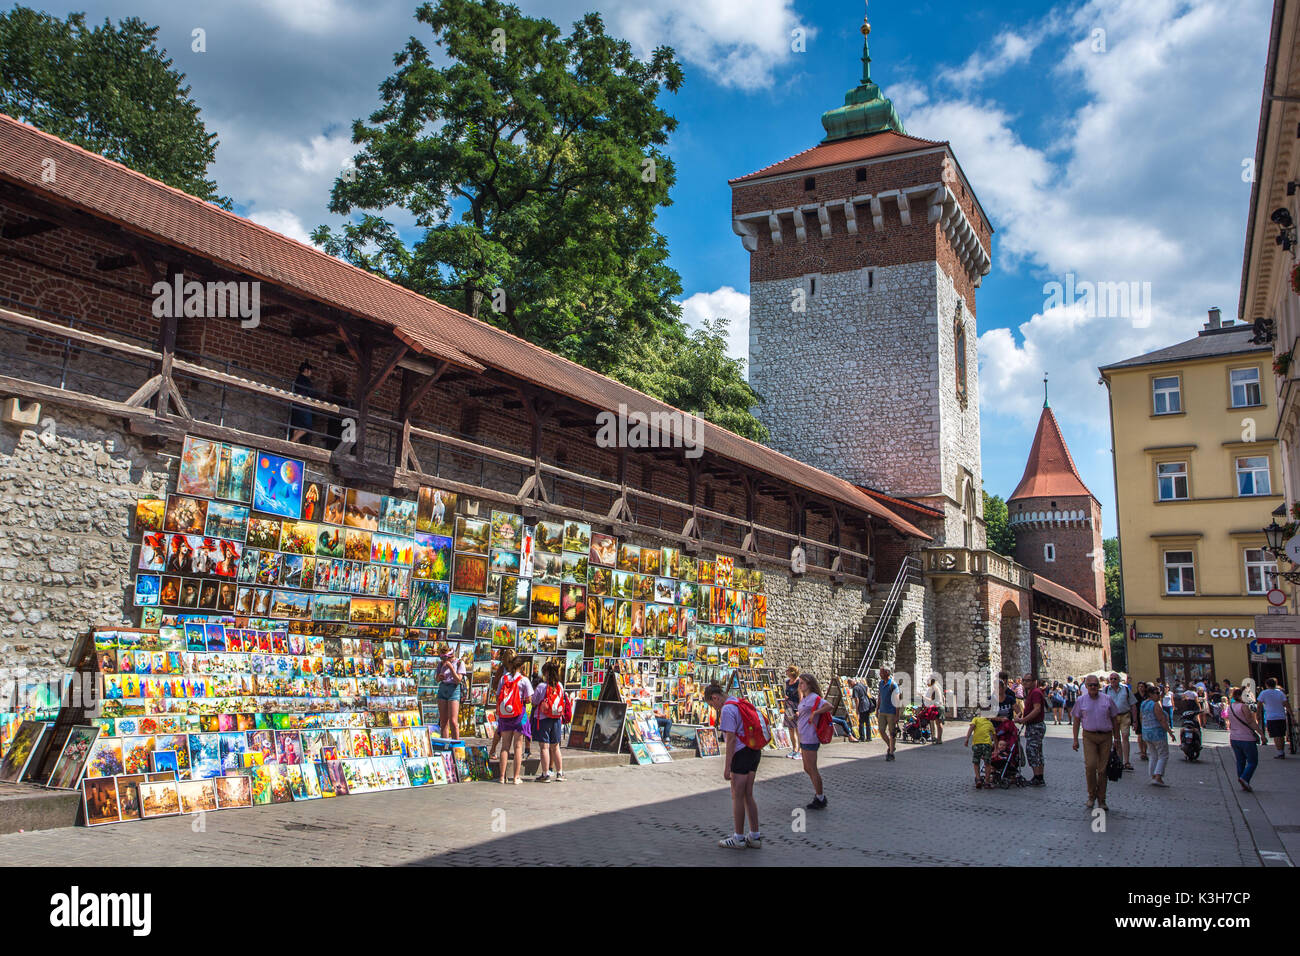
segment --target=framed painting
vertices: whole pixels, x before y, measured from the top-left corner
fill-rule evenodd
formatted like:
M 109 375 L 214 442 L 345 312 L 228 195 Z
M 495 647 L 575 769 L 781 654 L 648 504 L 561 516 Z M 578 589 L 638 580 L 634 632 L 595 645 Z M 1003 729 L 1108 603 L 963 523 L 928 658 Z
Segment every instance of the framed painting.
M 222 444 L 220 453 L 216 479 L 216 490 L 215 497 L 247 503 L 251 501 L 254 477 L 255 453 L 251 448 L 236 445 Z
M 146 782 L 139 784 L 140 806 L 142 819 L 164 816 L 177 815 L 180 811 L 180 806 L 177 781 Z
M 301 516 L 303 491 L 304 465 L 302 461 L 278 456 L 268 452 L 259 452 L 257 456 L 253 490 L 253 510 L 297 521 Z
M 0 765 L 0 781 L 15 783 L 20 782 L 24 773 L 35 754 L 39 752 L 39 745 L 51 726 L 48 722 L 42 721 L 24 720 L 14 735 Z
M 177 491 L 181 494 L 209 498 L 215 497 L 217 489 L 217 476 L 220 453 L 220 443 L 188 436 L 184 439 L 177 479 Z
M 88 826 L 97 826 L 122 821 L 117 787 L 115 778 L 86 779 L 81 784 L 83 800 L 84 823 Z
M 46 785 L 52 788 L 74 790 L 78 788 L 93 746 L 100 733 L 100 728 L 87 725 L 73 725 Z

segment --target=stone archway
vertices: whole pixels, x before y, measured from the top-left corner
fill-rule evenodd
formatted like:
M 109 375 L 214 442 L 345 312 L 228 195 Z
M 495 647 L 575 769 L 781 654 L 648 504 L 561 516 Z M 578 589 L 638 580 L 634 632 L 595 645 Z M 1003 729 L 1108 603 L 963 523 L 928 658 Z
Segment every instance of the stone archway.
M 1025 673 L 1029 663 L 1028 660 L 1022 660 L 1021 635 L 1022 621 L 1019 609 L 1013 601 L 1007 600 L 1002 606 L 1000 613 L 1000 670 L 1007 672 L 1013 678 Z

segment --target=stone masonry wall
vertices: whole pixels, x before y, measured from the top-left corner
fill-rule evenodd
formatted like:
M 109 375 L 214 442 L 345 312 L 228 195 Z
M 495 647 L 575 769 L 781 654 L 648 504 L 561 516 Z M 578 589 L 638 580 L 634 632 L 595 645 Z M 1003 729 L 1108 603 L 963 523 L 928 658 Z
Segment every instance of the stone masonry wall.
M 966 546 L 963 527 L 964 518 L 971 519 L 973 536 L 969 546 L 979 550 L 987 546 L 983 517 L 977 346 L 977 330 L 975 316 L 962 299 L 948 274 L 936 267 L 938 367 L 939 385 L 936 398 L 940 419 L 940 469 L 943 492 L 950 500 L 945 508 L 946 515 L 943 543 L 949 546 Z M 959 397 L 957 388 L 956 335 L 958 321 L 965 332 L 965 361 L 966 395 L 964 403 Z M 964 516 L 963 486 L 968 478 L 970 483 L 974 510 L 971 516 Z
M 764 566 L 764 588 L 768 601 L 768 619 L 766 653 L 767 666 L 782 670 L 792 664 L 817 676 L 825 688 L 839 662 L 832 660 L 837 638 L 846 639 L 862 628 L 871 604 L 871 595 L 865 588 L 851 585 L 834 586 L 825 578 L 804 577 L 796 578 L 789 574 Z
M 125 615 L 130 606 L 133 557 L 132 533 L 136 498 L 146 494 L 165 495 L 177 457 L 151 452 L 109 420 L 45 405 L 39 429 L 0 428 L 0 525 L 0 680 L 43 680 L 64 673 L 74 637 L 93 626 L 130 624 Z
M 931 262 L 822 274 L 816 295 L 806 298 L 806 312 L 792 311 L 792 290 L 801 284 L 793 279 L 751 283 L 750 344 L 750 382 L 766 401 L 757 413 L 771 432 L 771 447 L 852 482 L 903 496 L 917 496 L 941 492 L 939 414 L 934 398 L 940 383 L 937 364 L 938 332 L 935 315 L 937 265 Z

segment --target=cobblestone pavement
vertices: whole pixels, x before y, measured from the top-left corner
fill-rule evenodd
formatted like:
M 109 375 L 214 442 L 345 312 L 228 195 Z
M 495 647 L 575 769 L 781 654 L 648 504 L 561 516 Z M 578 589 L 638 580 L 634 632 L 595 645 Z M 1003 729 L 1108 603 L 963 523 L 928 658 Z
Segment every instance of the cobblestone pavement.
M 771 752 L 763 756 L 756 791 L 765 836 L 762 850 L 730 851 L 716 847 L 716 839 L 730 830 L 729 801 L 718 758 L 572 772 L 565 784 L 506 786 L 476 783 L 207 814 L 205 818 L 181 817 L 91 829 L 70 828 L 0 836 L 0 863 L 15 865 L 426 865 L 578 864 L 765 865 L 807 862 L 836 865 L 1075 865 L 1119 859 L 1144 866 L 1260 865 L 1261 859 L 1230 780 L 1213 732 L 1203 761 L 1188 765 L 1175 753 L 1166 791 L 1147 785 L 1145 763 L 1111 788 L 1104 832 L 1093 832 L 1094 821 L 1084 806 L 1082 756 L 1071 751 L 1067 728 L 1050 727 L 1046 745 L 1046 788 L 975 791 L 968 753 L 956 728 L 942 747 L 900 745 L 896 762 L 886 763 L 881 744 L 833 744 L 823 749 L 822 766 L 830 808 L 806 813 L 806 833 L 791 825 L 812 793 L 798 763 Z M 1255 783 L 1260 791 L 1296 780 L 1291 761 L 1264 760 Z

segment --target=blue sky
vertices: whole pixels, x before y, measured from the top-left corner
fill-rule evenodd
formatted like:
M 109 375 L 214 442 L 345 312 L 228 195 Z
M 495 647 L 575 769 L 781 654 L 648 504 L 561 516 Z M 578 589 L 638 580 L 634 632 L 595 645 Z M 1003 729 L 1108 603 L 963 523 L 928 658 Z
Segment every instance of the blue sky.
M 909 133 L 950 142 L 995 228 L 992 270 L 978 294 L 984 480 L 988 492 L 1008 495 L 1020 477 L 1041 407 L 1042 374 L 1051 372 L 1053 407 L 1085 481 L 1102 502 L 1107 535 L 1115 532 L 1106 394 L 1097 383 L 1097 366 L 1194 336 L 1213 305 L 1235 319 L 1249 187 L 1241 172 L 1255 146 L 1271 7 L 1269 0 L 1082 0 L 1066 3 L 877 0 L 871 4 L 873 77 L 894 99 Z M 677 49 L 687 84 L 664 104 L 681 122 L 670 146 L 679 179 L 660 221 L 682 280 L 687 320 L 725 314 L 733 325 L 733 352 L 743 357 L 747 340 L 748 259 L 729 223 L 728 181 L 816 144 L 821 137 L 820 114 L 840 103 L 859 75 L 861 0 L 521 0 L 521 8 L 566 26 L 589 8 L 603 12 L 608 28 L 645 52 L 662 43 Z M 241 213 L 299 239 L 325 221 L 330 184 L 353 152 L 347 126 L 373 108 L 393 54 L 416 29 L 413 0 L 231 0 L 218 6 L 163 0 L 96 0 L 69 8 L 32 3 L 59 16 L 83 8 L 91 20 L 136 15 L 161 27 L 160 41 L 186 74 L 208 125 L 221 139 L 214 176 Z M 1130 315 L 1091 315 L 1076 305 L 1049 305 L 1044 285 L 1073 281 L 1150 284 L 1149 310 Z M 206 51 L 190 49 L 195 28 L 206 30 Z M 791 50 L 795 29 L 805 31 L 805 52 Z

